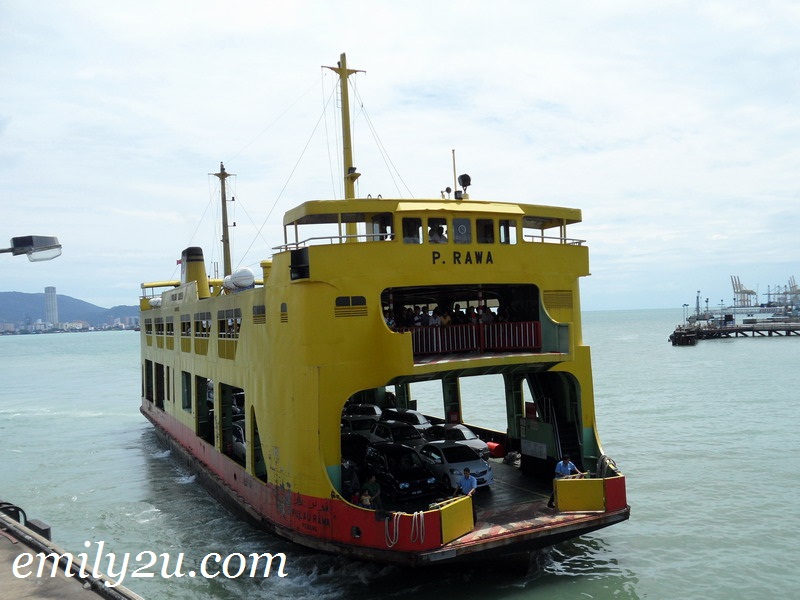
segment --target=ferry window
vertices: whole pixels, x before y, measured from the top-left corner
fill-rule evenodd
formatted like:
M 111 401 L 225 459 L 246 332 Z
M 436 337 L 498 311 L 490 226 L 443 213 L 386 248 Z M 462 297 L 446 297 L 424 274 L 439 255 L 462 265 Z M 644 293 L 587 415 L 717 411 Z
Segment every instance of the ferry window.
M 241 310 L 239 309 L 218 310 L 217 320 L 218 322 L 218 336 L 221 338 L 238 338 L 241 325 Z
M 500 244 L 517 244 L 517 228 L 515 220 L 502 220 L 499 222 L 500 238 Z
M 156 335 L 164 336 L 164 321 L 163 317 L 156 317 L 155 320 L 155 329 Z
M 390 213 L 383 213 L 372 217 L 372 241 L 390 240 L 394 239 L 393 220 L 393 215 Z
M 211 326 L 211 312 L 202 312 L 200 313 L 195 313 L 194 317 L 195 321 L 195 337 L 203 338 L 207 338 L 210 336 Z
M 153 323 L 152 319 L 147 318 L 149 319 L 145 319 L 145 333 L 149 335 L 152 335 L 153 331 Z
M 447 235 L 447 223 L 445 219 L 441 218 L 428 218 L 428 239 L 429 243 L 447 243 L 448 240 Z
M 280 323 L 284 323 L 288 322 L 288 307 L 287 303 L 281 303 L 280 308 Z
M 152 402 L 154 397 L 153 390 L 154 385 L 153 380 L 153 362 L 149 360 L 146 360 L 144 369 L 144 395 L 146 399 Z
M 402 224 L 404 243 L 411 244 L 418 244 L 422 243 L 422 220 L 419 218 L 403 218 Z
M 491 219 L 479 219 L 476 221 L 477 237 L 479 243 L 494 243 L 494 221 Z
M 472 242 L 472 237 L 471 220 L 464 218 L 453 218 L 453 227 L 452 229 L 454 242 L 460 244 L 468 244 Z
M 266 324 L 266 305 L 255 305 L 252 309 L 252 316 L 254 324 Z
M 165 334 L 168 336 L 174 336 L 174 318 L 172 317 L 166 317 L 165 324 Z
M 180 316 L 181 324 L 181 337 L 191 337 L 191 318 L 189 314 L 184 314 Z
M 192 403 L 192 378 L 191 373 L 184 371 L 181 372 L 182 388 L 181 392 L 182 400 L 182 408 L 191 413 Z

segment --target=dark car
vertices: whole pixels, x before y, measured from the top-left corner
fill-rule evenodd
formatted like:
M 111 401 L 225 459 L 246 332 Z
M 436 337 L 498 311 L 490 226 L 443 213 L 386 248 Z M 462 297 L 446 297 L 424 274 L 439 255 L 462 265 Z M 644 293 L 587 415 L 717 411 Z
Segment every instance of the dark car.
M 231 453 L 233 458 L 244 466 L 246 458 L 246 445 L 245 428 L 244 415 L 239 416 L 235 416 L 232 425 L 232 432 Z
M 342 494 L 348 501 L 356 502 L 363 483 L 367 479 L 365 475 L 366 453 L 370 443 L 363 435 L 342 431 L 340 436 L 341 444 L 341 462 Z
M 369 416 L 378 421 L 382 413 L 382 409 L 376 405 L 372 404 L 348 404 L 344 406 L 342 413 L 344 415 L 356 415 Z
M 414 448 L 418 448 L 424 445 L 426 442 L 422 435 L 414 426 L 398 421 L 379 421 L 372 424 L 370 431 L 366 435 L 367 439 L 373 443 L 378 443 L 384 441 L 389 441 L 401 443 Z
M 380 419 L 385 421 L 390 420 L 400 421 L 411 425 L 422 432 L 431 427 L 431 423 L 426 416 L 416 410 L 406 409 L 386 408 L 382 413 Z
M 349 460 L 355 463 L 359 468 L 363 468 L 365 462 L 366 450 L 370 443 L 363 435 L 343 431 L 340 436 L 341 442 L 341 455 L 343 460 Z
M 436 478 L 425 464 L 416 450 L 405 445 L 393 442 L 382 442 L 373 444 L 366 450 L 366 468 L 368 476 L 374 474 L 381 487 L 381 494 L 390 500 L 404 500 L 431 496 L 437 493 L 437 485 Z
M 376 419 L 370 416 L 364 415 L 343 415 L 341 418 L 341 431 L 365 435 L 371 431 L 372 424 L 376 422 Z

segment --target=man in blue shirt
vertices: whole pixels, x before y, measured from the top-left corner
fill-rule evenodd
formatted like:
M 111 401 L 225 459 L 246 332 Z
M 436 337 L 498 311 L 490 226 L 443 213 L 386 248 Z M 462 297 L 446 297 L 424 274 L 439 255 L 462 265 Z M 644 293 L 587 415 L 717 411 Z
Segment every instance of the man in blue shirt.
M 559 478 L 567 476 L 574 474 L 579 474 L 580 472 L 574 464 L 570 460 L 569 455 L 564 455 L 561 462 L 557 463 L 555 469 L 556 477 Z
M 571 461 L 569 455 L 565 454 L 560 462 L 557 463 L 555 469 L 555 478 L 558 479 L 575 474 L 582 474 Z M 554 491 L 553 491 L 547 505 L 550 508 L 554 508 Z
M 464 468 L 462 477 L 457 482 L 458 487 L 455 492 L 459 492 L 464 495 L 471 496 L 473 495 L 477 488 L 477 481 L 475 477 L 470 474 L 469 468 Z
M 469 468 L 464 468 L 462 477 L 458 479 L 455 491 L 454 496 L 460 493 L 467 496 L 472 497 L 477 489 L 477 481 L 475 477 L 470 474 Z M 477 514 L 475 509 L 474 500 L 472 504 L 473 523 L 477 522 Z

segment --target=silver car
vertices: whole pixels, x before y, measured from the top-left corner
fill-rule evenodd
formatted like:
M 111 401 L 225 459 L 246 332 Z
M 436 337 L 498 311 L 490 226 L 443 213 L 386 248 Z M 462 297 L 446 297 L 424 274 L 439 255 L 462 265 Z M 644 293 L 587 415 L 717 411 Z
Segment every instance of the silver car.
M 459 479 L 462 475 L 464 468 L 469 468 L 470 474 L 476 478 L 479 487 L 488 486 L 494 482 L 492 465 L 481 458 L 470 447 L 451 441 L 436 441 L 425 445 L 418 451 L 425 463 L 436 476 L 441 485 L 448 490 L 452 490 L 457 487 Z
M 473 449 L 483 460 L 488 460 L 490 456 L 490 452 L 486 443 L 482 440 L 471 430 L 463 424 L 445 424 L 441 425 L 435 425 L 424 432 L 425 437 L 431 441 L 447 440 L 457 442 Z

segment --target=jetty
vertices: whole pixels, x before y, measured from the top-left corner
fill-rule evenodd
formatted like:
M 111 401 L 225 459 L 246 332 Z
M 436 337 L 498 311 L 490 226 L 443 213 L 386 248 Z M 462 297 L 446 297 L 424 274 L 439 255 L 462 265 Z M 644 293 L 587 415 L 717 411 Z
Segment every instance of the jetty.
M 711 322 L 704 324 L 679 325 L 668 338 L 673 346 L 695 346 L 699 340 L 746 337 L 784 337 L 800 335 L 800 322 L 791 322 L 757 321 L 739 324 L 728 322 L 718 324 Z
M 141 596 L 117 583 L 102 573 L 96 573 L 91 564 L 88 568 L 89 573 L 80 567 L 80 555 L 74 555 L 57 546 L 50 540 L 51 528 L 44 522 L 34 519 L 28 519 L 23 510 L 11 503 L 0 501 L 0 592 L 0 598 L 42 600 L 57 598 L 61 600 L 145 600 Z

